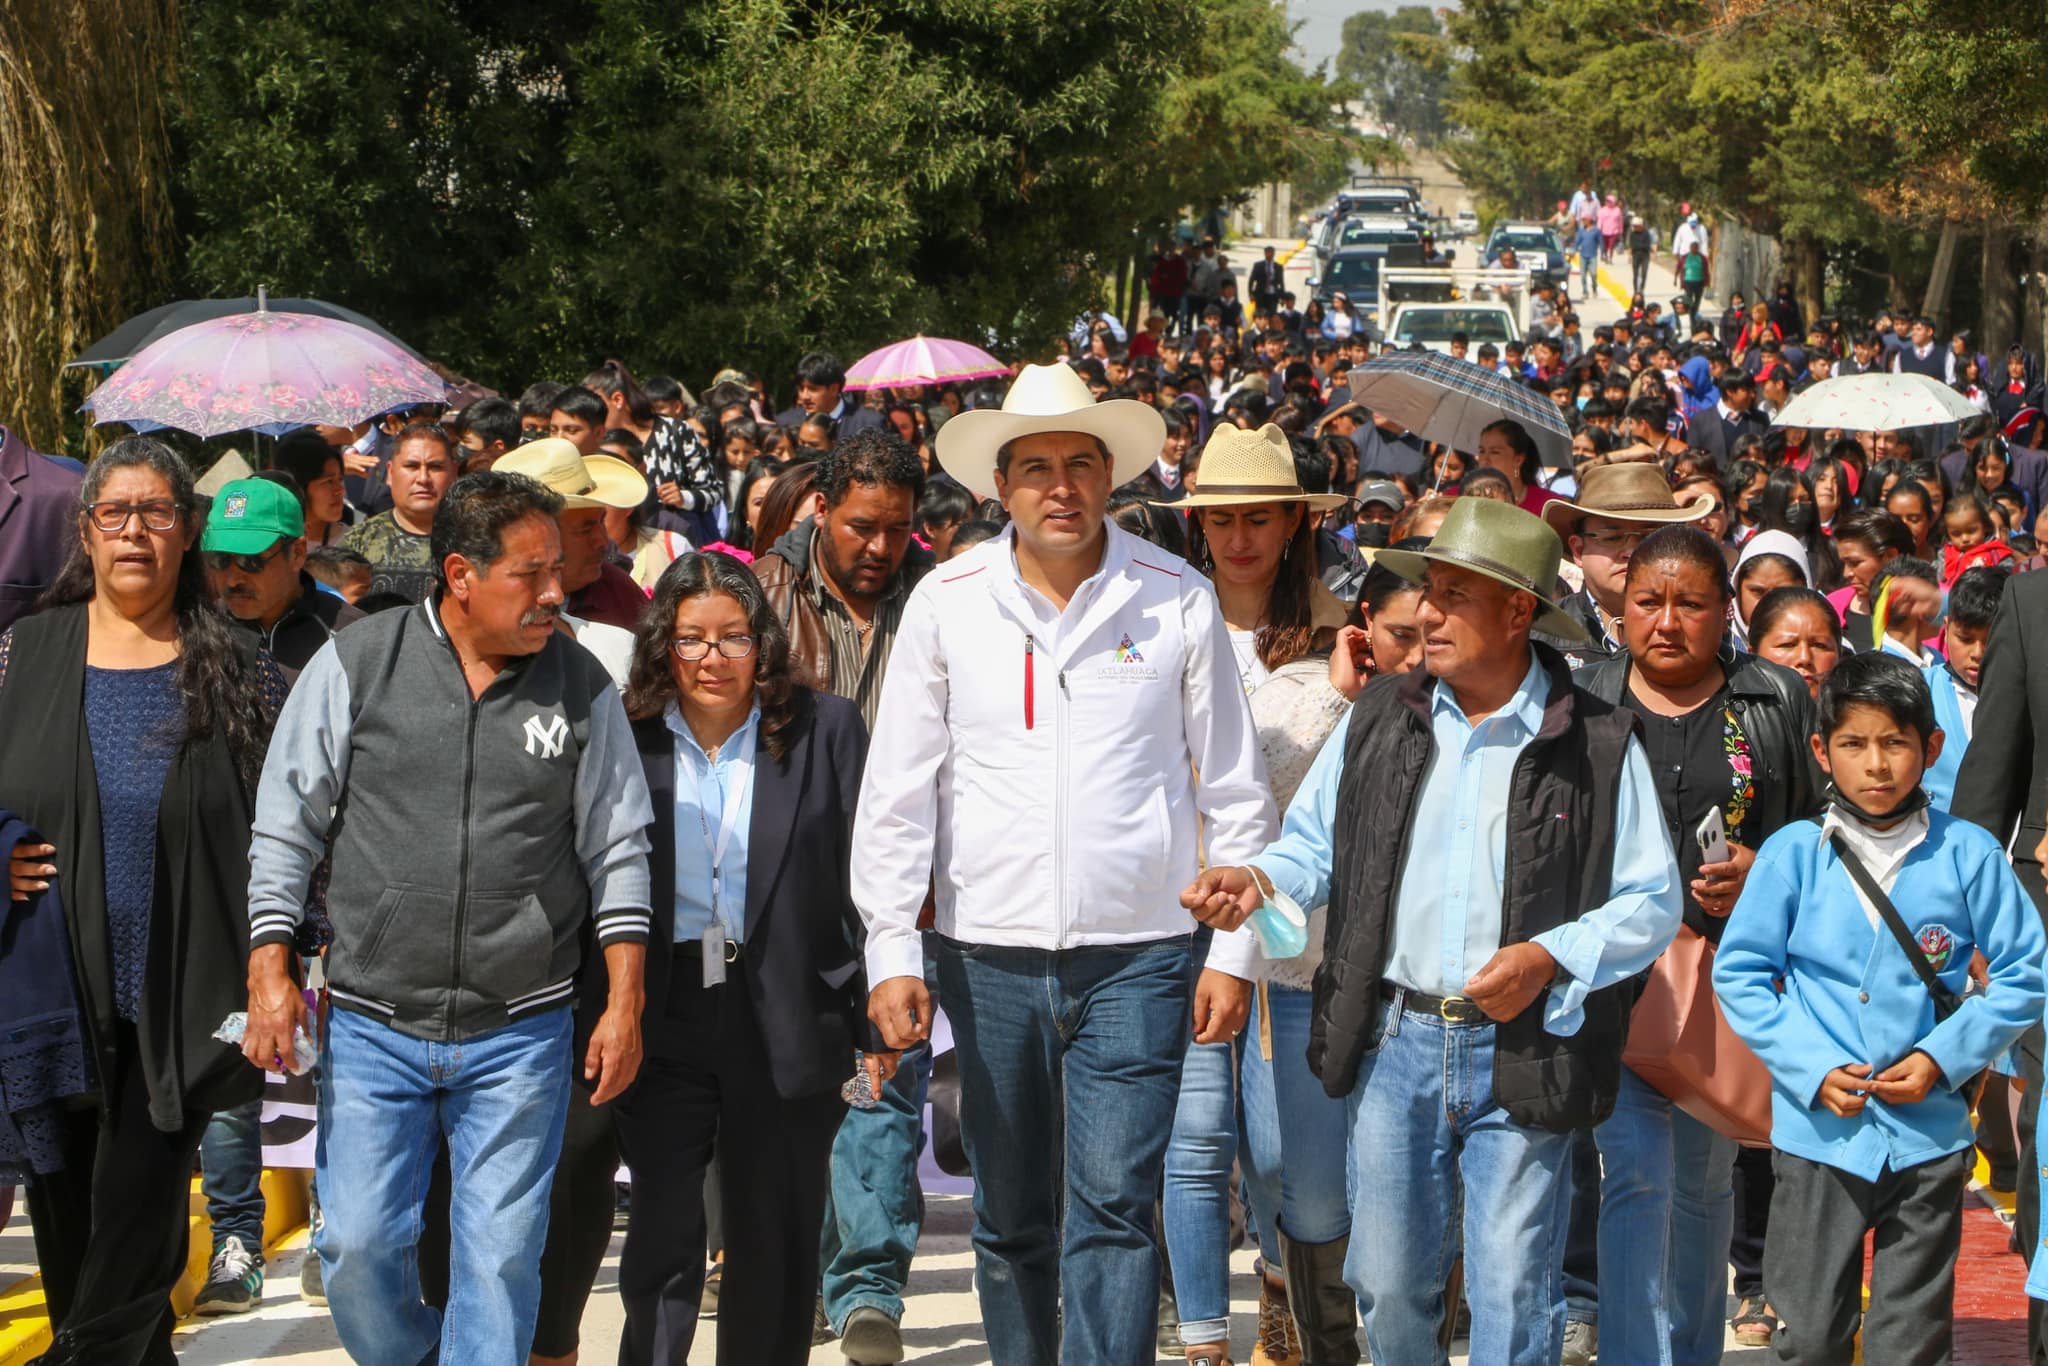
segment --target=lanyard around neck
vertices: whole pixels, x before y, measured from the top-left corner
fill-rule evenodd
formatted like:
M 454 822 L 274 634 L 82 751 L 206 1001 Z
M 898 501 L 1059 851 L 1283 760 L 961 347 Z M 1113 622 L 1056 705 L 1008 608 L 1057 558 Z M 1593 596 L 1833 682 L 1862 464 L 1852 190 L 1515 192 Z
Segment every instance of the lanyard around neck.
M 717 787 L 716 766 L 706 755 L 707 770 L 699 782 L 699 797 L 696 807 L 702 838 L 712 866 L 712 909 L 714 916 L 719 915 L 723 898 L 722 864 L 739 820 L 742 807 L 746 806 L 754 775 L 753 755 L 750 747 L 743 747 L 732 757 L 730 774 L 722 792 L 722 812 L 720 828 L 714 841 L 707 817 L 703 798 L 706 786 Z

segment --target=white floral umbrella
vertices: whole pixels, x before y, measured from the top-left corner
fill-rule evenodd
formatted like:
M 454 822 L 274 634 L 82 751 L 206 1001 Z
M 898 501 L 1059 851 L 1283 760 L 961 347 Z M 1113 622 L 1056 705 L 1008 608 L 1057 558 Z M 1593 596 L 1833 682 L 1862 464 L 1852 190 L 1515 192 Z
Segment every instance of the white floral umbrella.
M 1979 415 L 1979 410 L 1957 391 L 1929 377 L 1915 373 L 1876 372 L 1825 379 L 1793 396 L 1772 425 L 1810 430 L 1892 431 L 1957 423 Z

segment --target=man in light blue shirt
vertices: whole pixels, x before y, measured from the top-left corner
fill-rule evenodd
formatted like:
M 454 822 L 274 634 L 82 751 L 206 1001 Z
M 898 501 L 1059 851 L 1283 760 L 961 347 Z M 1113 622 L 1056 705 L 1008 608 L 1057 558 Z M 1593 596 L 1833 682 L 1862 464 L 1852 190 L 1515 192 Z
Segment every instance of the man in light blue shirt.
M 1548 599 L 1562 549 L 1554 532 L 1531 514 L 1492 500 L 1460 499 L 1427 551 L 1381 551 L 1381 563 L 1421 584 L 1426 672 L 1376 681 L 1361 694 L 1348 726 L 1326 743 L 1288 810 L 1280 839 L 1244 868 L 1211 868 L 1183 897 L 1206 923 L 1229 926 L 1269 900 L 1329 905 L 1323 970 L 1318 974 L 1309 1060 L 1331 1095 L 1347 1098 L 1351 1128 L 1352 1236 L 1329 1250 L 1362 1302 L 1374 1361 L 1441 1361 L 1442 1270 L 1462 1247 L 1473 1318 L 1472 1359 L 1526 1366 L 1558 1361 L 1566 1325 L 1561 1273 L 1572 1130 L 1597 1124 L 1613 1106 L 1630 998 L 1617 987 L 1651 964 L 1674 937 L 1681 915 L 1679 875 L 1633 718 L 1574 687 L 1562 656 L 1529 640 L 1531 629 L 1577 641 L 1584 633 Z

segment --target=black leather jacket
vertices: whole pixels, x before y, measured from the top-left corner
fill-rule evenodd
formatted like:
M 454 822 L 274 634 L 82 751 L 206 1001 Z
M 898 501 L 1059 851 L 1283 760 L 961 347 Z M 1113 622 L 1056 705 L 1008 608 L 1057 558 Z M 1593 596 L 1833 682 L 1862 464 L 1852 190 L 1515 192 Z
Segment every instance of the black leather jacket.
M 1796 672 L 1743 652 L 1723 657 L 1731 703 L 1750 742 L 1755 771 L 1757 828 L 1766 836 L 1792 822 L 1819 814 L 1825 783 L 1814 760 L 1809 739 L 1816 725 L 1813 703 L 1803 680 Z M 1626 684 L 1631 660 L 1625 651 L 1578 671 L 1572 681 L 1606 702 L 1620 704 Z M 1686 923 L 1716 942 L 1725 919 L 1702 917 L 1687 900 Z

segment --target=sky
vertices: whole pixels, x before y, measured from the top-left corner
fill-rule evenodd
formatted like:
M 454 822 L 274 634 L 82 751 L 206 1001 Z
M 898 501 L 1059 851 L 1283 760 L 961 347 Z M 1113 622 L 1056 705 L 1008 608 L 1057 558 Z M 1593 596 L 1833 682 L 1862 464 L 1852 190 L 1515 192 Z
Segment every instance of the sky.
M 1318 62 L 1333 63 L 1340 45 L 1343 22 L 1353 13 L 1367 9 L 1390 11 L 1398 7 L 1402 0 L 1285 0 L 1289 18 L 1302 23 L 1295 40 L 1311 67 Z M 1444 0 L 1420 0 L 1440 6 Z M 1406 0 L 1408 4 L 1419 0 Z

